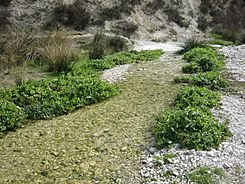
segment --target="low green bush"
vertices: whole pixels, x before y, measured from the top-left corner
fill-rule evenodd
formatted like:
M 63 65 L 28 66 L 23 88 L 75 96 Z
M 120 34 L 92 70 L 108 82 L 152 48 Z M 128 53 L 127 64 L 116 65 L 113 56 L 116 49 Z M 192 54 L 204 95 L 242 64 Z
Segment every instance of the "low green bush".
M 178 76 L 174 78 L 174 83 L 189 83 L 191 80 L 191 76 Z
M 197 63 L 193 62 L 192 62 L 188 64 L 187 64 L 182 67 L 182 72 L 185 73 L 190 74 L 197 73 L 201 72 L 201 68 Z
M 228 138 L 232 134 L 229 130 L 226 125 L 218 123 L 218 122 L 209 111 L 204 111 L 197 107 L 189 106 L 183 109 L 174 109 L 166 111 L 156 118 L 156 125 L 154 128 L 153 132 L 156 138 L 156 146 L 159 148 L 171 146 L 173 144 L 178 143 L 182 147 L 191 149 L 202 150 L 209 150 L 212 148 L 217 148 L 221 142 Z
M 199 58 L 202 58 L 204 56 L 208 56 L 212 58 L 217 58 L 219 57 L 218 53 L 214 50 L 210 48 L 194 48 L 190 50 L 183 55 L 183 58 L 188 62 L 197 62 L 195 61 Z
M 0 98 L 5 100 L 0 110 L 0 114 L 3 118 L 0 132 L 8 129 L 17 125 L 17 122 L 11 119 L 15 118 L 21 124 L 20 117 L 31 119 L 45 119 L 64 114 L 85 106 L 86 105 L 93 104 L 110 97 L 118 92 L 117 86 L 99 80 L 100 72 L 98 72 L 107 68 L 111 68 L 117 64 L 130 63 L 136 62 L 142 60 L 151 60 L 159 58 L 163 52 L 162 50 L 157 50 L 153 51 L 141 51 L 139 52 L 135 51 L 118 53 L 107 56 L 103 59 L 99 60 L 85 60 L 79 64 L 77 62 L 73 67 L 72 71 L 64 74 L 60 74 L 58 77 L 49 79 L 47 78 L 37 81 L 30 81 L 24 82 L 17 86 L 12 88 L 0 90 Z M 19 113 L 23 112 L 24 116 L 18 117 L 17 116 L 18 109 L 23 109 Z M 16 117 L 11 112 L 7 112 L 12 108 L 14 113 L 16 111 Z M 12 126 L 12 120 L 15 124 Z M 3 126 L 9 126 L 6 128 Z M 8 118 L 10 122 L 8 123 Z
M 190 73 L 188 74 L 203 72 L 211 71 L 215 71 L 223 69 L 224 63 L 216 58 L 215 58 L 208 56 L 205 56 L 198 58 L 194 61 L 196 62 L 192 62 L 189 64 L 187 64 L 182 67 L 182 71 L 185 73 Z
M 215 50 L 208 48 L 195 48 L 191 50 L 184 54 L 183 58 L 188 62 L 190 62 L 191 63 L 184 66 L 183 65 L 182 71 L 185 73 L 196 73 L 201 72 L 214 71 L 223 69 L 224 64 L 223 59 L 224 61 L 224 56 L 220 54 L 218 54 Z
M 91 77 L 84 77 L 71 75 L 62 75 L 55 79 L 49 80 L 33 81 L 29 81 L 20 86 L 18 86 L 10 92 L 12 102 L 19 106 L 23 108 L 27 115 L 29 119 L 44 119 L 49 118 L 55 116 L 64 114 L 86 105 L 98 102 L 107 98 L 115 94 L 117 88 L 107 83 L 103 82 L 97 78 Z
M 183 109 L 189 106 L 196 107 L 200 107 L 198 108 L 204 109 L 216 107 L 220 105 L 221 96 L 218 92 L 214 92 L 208 89 L 203 87 L 187 86 L 183 88 L 182 88 L 180 92 L 177 96 L 175 100 L 175 103 L 176 107 Z
M 17 106 L 12 102 L 6 101 L 8 100 L 0 99 L 0 132 L 7 131 L 5 130 L 10 130 L 21 125 L 21 123 L 25 120 L 26 116 L 24 112 L 21 108 Z
M 187 83 L 193 86 L 205 87 L 212 90 L 224 90 L 228 88 L 229 87 L 229 83 L 220 73 L 216 72 L 203 72 L 205 73 L 200 73 L 189 76 L 182 76 L 174 78 L 174 82 L 177 83 Z
M 121 52 L 113 54 L 106 56 L 102 59 L 96 60 L 92 60 L 89 62 L 89 66 L 92 68 L 100 70 L 108 69 L 113 67 L 117 65 L 128 64 L 137 62 L 142 61 L 149 61 L 159 59 L 160 57 L 164 52 L 161 50 L 150 50 L 138 51 L 132 50 L 134 51 L 125 52 Z
M 223 77 L 220 73 L 216 72 L 204 72 L 206 73 L 201 73 L 195 74 L 195 75 L 191 77 L 190 82 L 193 85 L 204 87 L 206 87 L 212 90 L 222 90 L 228 88 L 229 84 L 229 82 L 225 79 Z

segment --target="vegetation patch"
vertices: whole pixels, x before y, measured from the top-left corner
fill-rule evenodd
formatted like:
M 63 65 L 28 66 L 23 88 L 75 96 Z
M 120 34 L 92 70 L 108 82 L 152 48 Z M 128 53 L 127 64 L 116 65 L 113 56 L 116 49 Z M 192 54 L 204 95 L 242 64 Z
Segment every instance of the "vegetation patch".
M 220 90 L 228 87 L 228 83 L 221 75 L 218 71 L 222 68 L 224 57 L 216 52 L 216 51 L 209 48 L 194 48 L 184 54 L 184 59 L 191 63 L 183 68 L 181 69 L 185 70 L 194 71 L 198 74 L 187 76 L 183 76 L 175 78 L 175 82 L 182 82 L 190 84 L 182 88 L 175 100 L 175 107 L 160 114 L 156 119 L 156 125 L 153 131 L 156 138 L 156 146 L 160 148 L 170 146 L 174 144 L 179 144 L 181 147 L 198 150 L 209 150 L 213 148 L 218 148 L 219 144 L 232 135 L 226 124 L 219 123 L 214 117 L 210 110 L 210 108 L 216 107 L 220 105 L 221 95 L 217 92 L 211 90 Z
M 208 41 L 206 42 L 209 44 L 215 44 L 219 45 L 226 46 L 234 45 L 235 43 L 233 41 L 225 40 L 224 36 L 223 36 L 219 34 L 212 33 L 211 35 L 211 39 Z
M 215 71 L 220 70 L 223 68 L 224 64 L 223 59 L 224 61 L 224 56 L 219 54 L 214 50 L 210 48 L 195 48 L 185 53 L 183 57 L 186 61 L 190 63 L 190 64 L 185 65 L 182 69 L 184 73 L 194 73 L 211 71 Z
M 169 152 L 171 153 L 167 153 L 161 156 L 155 156 L 154 158 L 155 164 L 160 166 L 164 164 L 170 164 L 174 161 L 173 160 L 176 156 L 176 154 Z
M 133 50 L 131 51 L 125 52 L 121 52 L 113 54 L 106 56 L 102 59 L 92 60 L 88 63 L 89 67 L 99 70 L 102 70 L 109 69 L 117 65 L 128 64 L 137 62 L 142 61 L 147 61 L 159 59 L 160 57 L 164 52 L 161 50 L 156 50 L 148 51 L 150 50 L 138 51 Z
M 192 182 L 195 182 L 197 184 L 216 184 L 221 183 L 221 179 L 225 177 L 225 173 L 223 169 L 215 167 L 201 167 L 192 171 L 186 175 L 187 179 Z
M 175 103 L 176 107 L 183 109 L 189 106 L 196 107 L 203 109 L 216 107 L 220 105 L 221 96 L 218 92 L 214 92 L 206 88 L 202 87 L 191 86 L 187 86 L 183 88 L 182 88 L 180 92 L 177 96 L 175 100 Z
M 24 112 L 21 108 L 17 106 L 13 103 L 3 99 L 0 99 L 0 132 L 13 129 L 21 125 L 21 123 L 25 120 L 26 116 Z
M 64 114 L 73 111 L 86 105 L 92 104 L 108 98 L 117 93 L 117 87 L 102 81 L 99 78 L 99 71 L 116 66 L 117 64 L 130 63 L 146 60 L 151 60 L 159 58 L 163 52 L 160 50 L 155 51 L 143 51 L 139 52 L 135 51 L 119 53 L 107 56 L 101 60 L 86 60 L 83 64 L 74 66 L 72 71 L 64 74 L 60 74 L 58 77 L 51 79 L 44 79 L 37 81 L 30 81 L 24 82 L 13 88 L 0 90 L 0 99 L 4 99 L 11 105 L 15 105 L 16 109 L 21 108 L 27 119 L 45 119 Z M 4 108 L 2 113 L 8 115 L 8 109 Z M 9 114 L 9 119 L 13 115 Z M 2 130 L 7 130 L 7 128 Z
M 229 130 L 226 125 L 220 123 L 215 119 L 210 111 L 204 110 L 197 107 L 189 106 L 183 109 L 176 108 L 166 111 L 156 118 L 156 125 L 153 131 L 156 137 L 156 144 L 158 148 L 167 147 L 172 145 L 178 143 L 181 147 L 186 148 L 198 150 L 209 150 L 213 148 L 217 148 L 221 142 L 227 139 L 231 134 Z

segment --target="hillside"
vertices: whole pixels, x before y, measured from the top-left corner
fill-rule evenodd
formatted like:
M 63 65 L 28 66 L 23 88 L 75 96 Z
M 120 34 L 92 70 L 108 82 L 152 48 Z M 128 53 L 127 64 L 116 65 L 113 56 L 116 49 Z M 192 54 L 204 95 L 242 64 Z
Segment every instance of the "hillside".
M 137 39 L 144 39 L 158 41 L 173 40 L 177 40 L 199 34 L 209 28 L 222 29 L 226 28 L 236 33 L 245 28 L 245 1 L 243 0 L 164 0 L 106 0 L 102 1 L 88 0 L 66 0 L 62 3 L 57 0 L 5 0 L 1 3 L 0 16 L 2 24 L 6 22 L 22 28 L 35 29 L 50 29 L 60 25 L 82 31 L 94 32 L 99 28 L 103 29 L 110 32 Z

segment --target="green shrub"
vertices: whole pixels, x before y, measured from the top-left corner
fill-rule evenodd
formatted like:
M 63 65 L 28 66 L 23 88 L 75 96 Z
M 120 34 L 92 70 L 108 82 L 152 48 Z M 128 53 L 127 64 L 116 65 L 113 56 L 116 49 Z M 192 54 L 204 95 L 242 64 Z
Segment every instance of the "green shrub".
M 217 72 L 207 72 L 203 73 L 199 73 L 191 77 L 190 83 L 193 85 L 204 87 L 206 87 L 212 90 L 219 90 L 226 89 L 229 85 L 228 81 L 227 80 L 223 78 L 221 74 Z
M 212 90 L 223 90 L 229 87 L 229 82 L 224 78 L 223 78 L 221 74 L 217 72 L 207 72 L 203 73 L 199 73 L 191 76 L 184 76 L 176 77 L 174 80 L 175 83 L 188 83 L 191 85 L 195 86 L 204 87 L 208 88 Z
M 209 150 L 212 148 L 217 148 L 222 141 L 228 138 L 231 134 L 229 130 L 226 125 L 220 124 L 217 121 L 209 111 L 204 111 L 197 107 L 189 106 L 183 109 L 175 109 L 166 111 L 155 119 L 157 122 L 153 132 L 156 138 L 156 144 L 158 148 L 167 147 L 165 146 L 170 146 L 175 143 L 178 143 L 182 147 L 199 150 Z
M 182 71 L 185 73 L 189 73 L 189 74 L 201 72 L 214 71 L 220 70 L 223 69 L 224 63 L 216 58 L 215 58 L 208 56 L 204 56 L 195 59 L 195 62 L 191 62 L 190 64 L 185 65 L 182 67 Z
M 83 107 L 86 105 L 98 102 L 107 98 L 115 94 L 116 88 L 113 86 L 101 81 L 97 78 L 93 77 L 86 77 L 76 76 L 68 74 L 69 75 L 62 75 L 55 79 L 49 80 L 33 81 L 29 81 L 20 86 L 17 87 L 11 91 L 11 98 L 14 103 L 23 108 L 27 115 L 29 119 L 43 119 L 67 113 L 75 109 Z
M 185 73 L 194 73 L 212 71 L 219 70 L 223 68 L 224 64 L 223 59 L 224 61 L 224 57 L 223 55 L 219 55 L 216 51 L 209 48 L 195 48 L 189 51 L 184 54 L 184 59 L 188 62 L 190 62 L 190 64 L 186 65 L 182 68 L 182 71 Z
M 219 58 L 219 57 L 218 53 L 214 50 L 210 48 L 194 48 L 190 50 L 183 55 L 183 58 L 188 62 L 196 62 L 196 60 L 203 57 L 208 56 L 211 58 Z
M 220 105 L 220 103 L 221 97 L 219 93 L 215 92 L 212 91 L 206 88 L 200 87 L 191 86 L 187 86 L 183 88 L 182 88 L 180 92 L 177 96 L 175 100 L 175 103 L 176 107 L 183 109 L 189 106 L 196 107 L 198 107 L 205 110 L 205 109 L 210 108 L 216 107 Z
M 14 104 L 15 103 L 10 102 L 6 100 L 0 99 L 0 132 L 13 129 L 21 125 L 21 123 L 25 120 L 26 116 L 22 109 Z
M 151 50 L 137 51 L 133 50 L 133 51 L 126 52 L 122 52 L 111 54 L 106 56 L 102 59 L 96 60 L 92 60 L 89 62 L 89 66 L 92 68 L 100 70 L 108 69 L 113 67 L 117 65 L 128 64 L 137 62 L 142 61 L 149 61 L 159 59 L 163 52 L 162 50 Z
M 183 74 L 184 73 L 185 73 L 189 74 L 201 72 L 201 68 L 197 63 L 193 62 L 190 63 L 185 65 L 182 67 Z
M 178 76 L 174 78 L 174 82 L 177 83 L 189 83 L 191 80 L 191 76 Z

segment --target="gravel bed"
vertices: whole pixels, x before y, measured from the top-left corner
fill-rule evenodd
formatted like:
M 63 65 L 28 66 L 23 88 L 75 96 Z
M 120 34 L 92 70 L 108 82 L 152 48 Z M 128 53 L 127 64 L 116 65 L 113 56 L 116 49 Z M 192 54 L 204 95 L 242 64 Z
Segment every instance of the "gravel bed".
M 103 71 L 102 77 L 101 75 L 102 80 L 106 81 L 110 83 L 115 83 L 119 81 L 124 80 L 125 82 L 126 78 L 123 77 L 127 72 L 130 66 L 130 64 L 125 64 L 127 65 L 121 65 L 114 67 L 114 68 Z
M 210 151 L 200 151 L 180 149 L 177 144 L 174 148 L 158 150 L 153 147 L 153 146 L 146 149 L 142 158 L 142 162 L 144 166 L 140 172 L 142 177 L 143 177 L 144 183 L 153 184 L 166 184 L 174 182 L 182 184 L 190 183 L 185 176 L 190 171 L 198 167 L 204 166 L 221 168 L 225 170 L 226 176 L 219 182 L 228 184 L 233 183 L 239 183 L 244 184 L 245 178 L 245 125 L 244 127 L 245 119 L 245 101 L 244 94 L 239 95 L 235 95 L 223 96 L 221 103 L 222 103 L 222 107 L 219 109 L 213 109 L 212 111 L 216 118 L 220 120 L 220 122 L 229 122 L 229 127 L 233 135 L 230 139 L 222 143 L 218 149 L 214 149 Z M 225 47 L 221 50 L 227 57 L 227 68 L 231 73 L 235 81 L 241 82 L 245 81 L 245 46 Z M 166 154 L 174 154 L 175 158 L 168 159 L 167 163 L 163 158 Z
M 235 81 L 241 82 L 245 82 L 245 45 L 241 45 L 239 46 L 235 46 L 223 47 L 225 48 L 221 49 L 221 52 L 223 52 L 227 58 L 227 62 L 226 66 L 230 74 L 231 74 Z

